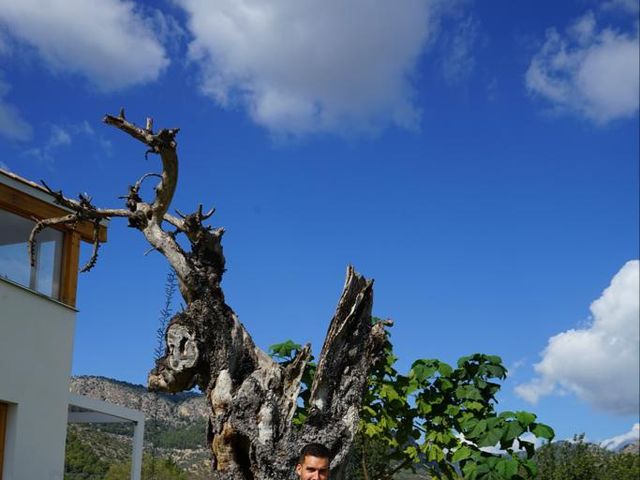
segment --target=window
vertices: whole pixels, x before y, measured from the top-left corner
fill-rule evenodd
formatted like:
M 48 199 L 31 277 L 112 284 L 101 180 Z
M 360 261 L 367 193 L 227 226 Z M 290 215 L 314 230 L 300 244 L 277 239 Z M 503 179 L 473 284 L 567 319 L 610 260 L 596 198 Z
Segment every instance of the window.
M 60 287 L 63 241 L 64 234 L 60 231 L 50 228 L 42 230 L 37 237 L 35 252 L 35 266 L 31 266 L 28 250 L 28 239 L 35 222 L 28 219 L 6 211 L 0 210 L 0 275 L 24 286 L 56 299 L 60 297 Z

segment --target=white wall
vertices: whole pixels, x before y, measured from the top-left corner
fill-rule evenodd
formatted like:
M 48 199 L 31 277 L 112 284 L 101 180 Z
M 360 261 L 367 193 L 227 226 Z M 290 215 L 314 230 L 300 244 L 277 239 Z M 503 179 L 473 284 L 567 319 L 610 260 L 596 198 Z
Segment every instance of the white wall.
M 0 278 L 0 400 L 10 403 L 8 419 L 3 475 L 3 480 L 63 480 L 64 458 L 72 352 L 76 312 L 70 308 L 22 288 Z

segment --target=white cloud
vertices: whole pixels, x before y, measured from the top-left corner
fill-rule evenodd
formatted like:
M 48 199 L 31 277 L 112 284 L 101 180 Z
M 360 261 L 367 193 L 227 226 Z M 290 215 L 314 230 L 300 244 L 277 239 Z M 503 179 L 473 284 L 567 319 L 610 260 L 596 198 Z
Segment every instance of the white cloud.
M 2 31 L 0 29 L 0 56 L 4 55 L 8 55 L 10 52 L 10 48 L 5 37 L 4 36 Z
M 601 9 L 607 11 L 620 11 L 624 13 L 634 14 L 637 15 L 640 10 L 640 1 L 636 0 L 610 0 L 601 4 Z
M 598 30 L 596 18 L 590 11 L 569 27 L 563 35 L 552 29 L 547 32 L 546 40 L 540 51 L 533 57 L 526 75 L 526 85 L 529 92 L 545 99 L 557 110 L 575 112 L 598 124 L 604 124 L 616 119 L 632 117 L 638 111 L 640 82 L 640 51 L 637 25 L 634 33 L 626 33 L 607 28 Z
M 267 2 L 260 0 L 177 0 L 189 14 L 188 27 L 194 39 L 190 45 L 190 58 L 200 64 L 202 76 L 201 90 L 222 106 L 246 108 L 254 121 L 275 133 L 296 135 L 321 131 L 360 132 L 374 130 L 389 123 L 408 128 L 416 128 L 421 114 L 412 103 L 413 90 L 412 79 L 417 60 L 430 36 L 437 13 L 436 3 L 425 0 L 408 0 L 401 2 L 390 2 L 386 0 L 275 0 Z
M 535 403 L 540 397 L 564 390 L 574 393 L 595 407 L 618 414 L 633 414 L 639 411 L 640 367 L 639 289 L 640 261 L 633 260 L 626 263 L 613 278 L 609 287 L 591 304 L 592 322 L 587 328 L 568 330 L 552 337 L 543 353 L 541 362 L 534 366 L 539 376 L 528 383 L 516 386 L 516 393 L 526 400 Z
M 49 135 L 47 141 L 41 147 L 34 147 L 24 151 L 23 155 L 34 158 L 47 166 L 52 167 L 54 162 L 55 153 L 59 148 L 72 145 L 74 137 L 81 135 L 91 137 L 95 137 L 95 132 L 87 121 L 79 123 L 62 126 L 54 124 L 51 125 Z M 103 148 L 108 151 L 111 144 L 105 145 L 103 138 L 98 138 L 98 141 Z
M 0 5 L 0 23 L 12 36 L 34 47 L 47 64 L 55 71 L 76 73 L 86 77 L 101 90 L 113 90 L 155 80 L 169 62 L 164 49 L 154 32 L 152 19 L 144 17 L 134 3 L 122 0 L 1 0 Z
M 32 129 L 29 123 L 23 118 L 18 110 L 13 106 L 5 102 L 4 98 L 10 90 L 10 85 L 3 80 L 0 71 L 0 135 L 12 140 L 25 141 L 31 138 L 32 134 Z
M 635 423 L 629 432 L 604 440 L 600 442 L 600 446 L 609 450 L 615 451 L 624 446 L 628 444 L 640 441 L 640 423 Z
M 444 41 L 445 44 L 443 52 L 442 69 L 445 80 L 450 84 L 456 84 L 467 80 L 470 76 L 475 66 L 474 49 L 474 44 L 478 38 L 478 23 L 471 16 L 457 20 L 453 32 L 445 36 Z
M 71 144 L 71 137 L 69 133 L 62 128 L 56 125 L 53 125 L 50 137 L 47 146 L 50 148 L 54 148 L 60 146 L 67 145 Z

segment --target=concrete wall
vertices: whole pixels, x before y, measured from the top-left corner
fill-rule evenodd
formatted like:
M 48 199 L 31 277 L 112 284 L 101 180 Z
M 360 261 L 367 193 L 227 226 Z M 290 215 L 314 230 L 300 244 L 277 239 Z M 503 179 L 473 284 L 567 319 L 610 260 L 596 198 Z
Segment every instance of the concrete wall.
M 3 480 L 63 480 L 64 458 L 71 365 L 76 312 L 72 309 L 0 278 L 0 400 L 9 403 L 3 476 Z

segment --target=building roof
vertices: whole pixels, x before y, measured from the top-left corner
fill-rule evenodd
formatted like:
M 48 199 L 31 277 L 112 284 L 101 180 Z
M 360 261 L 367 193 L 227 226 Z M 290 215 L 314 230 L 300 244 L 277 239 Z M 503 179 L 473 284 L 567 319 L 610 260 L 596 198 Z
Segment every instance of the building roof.
M 0 168 L 0 204 L 9 204 L 16 212 L 29 217 L 44 218 L 52 218 L 73 213 L 72 210 L 56 203 L 55 198 L 45 187 L 9 171 Z M 94 225 L 87 222 L 82 222 L 75 227 L 83 240 L 92 242 Z M 102 220 L 100 230 L 100 241 L 106 241 L 106 234 L 107 220 Z M 24 195 L 36 201 L 29 203 L 24 202 Z

